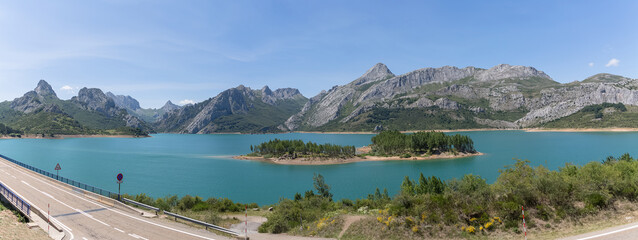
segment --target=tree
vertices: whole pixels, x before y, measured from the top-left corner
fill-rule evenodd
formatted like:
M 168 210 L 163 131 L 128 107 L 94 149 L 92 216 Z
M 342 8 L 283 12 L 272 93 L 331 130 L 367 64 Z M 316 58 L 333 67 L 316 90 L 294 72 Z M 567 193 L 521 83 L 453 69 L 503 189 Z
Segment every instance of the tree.
M 405 176 L 404 180 L 401 185 L 401 193 L 403 194 L 410 195 L 414 195 L 414 185 L 413 183 L 408 176 Z
M 317 174 L 315 173 L 313 178 L 314 182 L 314 186 L 317 191 L 319 195 L 332 201 L 332 197 L 333 195 L 330 191 L 330 187 L 327 183 L 326 185 L 324 178 L 321 174 Z

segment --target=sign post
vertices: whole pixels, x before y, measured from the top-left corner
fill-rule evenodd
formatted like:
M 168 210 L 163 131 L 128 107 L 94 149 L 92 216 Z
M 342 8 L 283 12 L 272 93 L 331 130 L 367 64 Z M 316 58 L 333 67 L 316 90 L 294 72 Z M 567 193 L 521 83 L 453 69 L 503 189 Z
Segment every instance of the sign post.
M 59 163 L 58 162 L 55 168 L 56 172 L 56 179 L 59 180 L 59 170 L 61 170 L 61 168 Z
M 118 201 L 121 201 L 120 187 L 123 179 L 123 175 L 124 174 L 120 173 L 117 175 L 118 191 Z

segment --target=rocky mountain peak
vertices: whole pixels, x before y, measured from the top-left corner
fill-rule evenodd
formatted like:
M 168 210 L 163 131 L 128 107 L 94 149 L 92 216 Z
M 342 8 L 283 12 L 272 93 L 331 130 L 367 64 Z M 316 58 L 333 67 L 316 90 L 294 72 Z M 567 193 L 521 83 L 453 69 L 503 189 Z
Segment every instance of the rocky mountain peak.
M 270 105 L 274 105 L 276 102 L 280 100 L 293 99 L 297 97 L 303 97 L 297 88 L 284 88 L 276 89 L 275 91 L 271 91 L 268 87 L 269 86 L 265 86 L 262 90 L 262 96 L 261 100 L 266 103 Z
M 355 80 L 352 84 L 356 85 L 360 85 L 385 79 L 386 78 L 394 77 L 395 76 L 384 63 L 378 63 L 365 72 L 362 76 Z
M 80 103 L 85 109 L 89 110 L 93 110 L 105 113 L 110 115 L 112 110 L 116 107 L 114 100 L 110 98 L 99 89 L 97 88 L 88 88 L 84 87 L 78 92 L 78 96 L 73 97 L 71 100 Z
M 520 66 L 516 65 L 514 66 L 507 64 L 500 64 L 489 69 L 478 72 L 475 76 L 476 79 L 480 81 L 488 81 L 501 79 L 512 78 L 518 78 L 539 77 L 543 78 L 552 79 L 547 74 L 532 67 L 524 66 Z
M 178 109 L 181 107 L 173 103 L 169 100 L 170 101 L 167 101 L 165 105 L 162 107 L 160 109 L 166 112 L 172 111 L 173 110 Z
M 139 102 L 135 99 L 130 96 L 118 95 L 116 95 L 110 92 L 106 92 L 106 96 L 112 99 L 116 105 L 116 106 L 133 111 L 135 111 L 139 109 L 141 109 Z
M 592 76 L 584 80 L 583 79 L 583 83 L 615 83 L 623 81 L 630 80 L 630 78 L 625 77 L 617 75 L 606 73 L 601 73 Z
M 25 113 L 29 113 L 43 106 L 51 100 L 53 99 L 57 99 L 57 96 L 50 85 L 44 80 L 40 80 L 36 88 L 32 91 L 26 92 L 22 97 L 14 99 L 11 104 L 11 108 L 17 111 L 20 111 Z
M 272 95 L 272 92 L 270 88 L 267 85 L 265 86 L 261 89 L 262 94 L 265 95 Z
M 56 94 L 50 85 L 44 80 L 40 80 L 38 83 L 37 87 L 35 89 L 36 94 L 43 97 L 53 97 L 57 98 L 57 96 Z

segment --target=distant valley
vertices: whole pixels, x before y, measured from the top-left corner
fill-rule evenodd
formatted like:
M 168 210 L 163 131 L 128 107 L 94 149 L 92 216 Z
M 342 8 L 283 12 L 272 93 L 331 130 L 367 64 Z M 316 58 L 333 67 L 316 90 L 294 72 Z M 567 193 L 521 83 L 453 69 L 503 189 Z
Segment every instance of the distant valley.
M 471 67 L 461 68 L 447 66 L 439 68 L 424 68 L 400 75 L 394 75 L 386 65 L 379 63 L 350 83 L 332 88 L 308 99 L 295 88 L 272 89 L 266 86 L 257 90 L 242 85 L 226 90 L 207 100 L 192 105 L 178 106 L 169 101 L 160 109 L 143 109 L 137 100 L 130 96 L 118 95 L 95 88 L 83 88 L 71 100 L 60 100 L 47 81 L 41 80 L 35 89 L 14 100 L 0 103 L 0 124 L 4 135 L 15 132 L 46 135 L 109 134 L 139 135 L 158 132 L 198 134 L 238 132 L 247 133 L 262 133 L 296 131 L 336 131 L 423 130 L 484 128 L 513 129 L 543 127 L 566 128 L 638 127 L 638 80 L 610 74 L 599 74 L 577 82 L 560 84 L 543 72 L 531 67 L 502 64 L 488 69 Z

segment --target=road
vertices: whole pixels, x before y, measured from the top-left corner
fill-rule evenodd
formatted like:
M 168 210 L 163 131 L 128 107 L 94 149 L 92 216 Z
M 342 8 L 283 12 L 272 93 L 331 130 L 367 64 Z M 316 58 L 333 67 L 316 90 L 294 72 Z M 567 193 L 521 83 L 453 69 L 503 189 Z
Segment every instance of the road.
M 603 230 L 597 231 L 575 236 L 573 236 L 566 238 L 561 239 L 563 240 L 619 240 L 634 239 L 638 239 L 638 223 L 631 223 L 623 225 L 609 228 Z
M 79 239 L 86 240 L 92 239 L 135 240 L 164 239 L 183 239 L 206 240 L 230 239 L 205 230 L 192 227 L 165 219 L 142 217 L 135 211 L 121 207 L 113 207 L 86 196 L 48 178 L 18 166 L 0 157 L 0 180 L 14 192 L 31 204 L 46 212 L 50 203 L 50 217 L 52 222 L 57 222 L 66 232 L 65 240 Z

